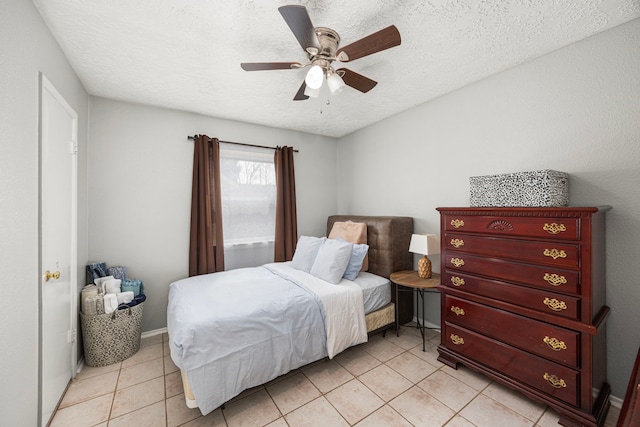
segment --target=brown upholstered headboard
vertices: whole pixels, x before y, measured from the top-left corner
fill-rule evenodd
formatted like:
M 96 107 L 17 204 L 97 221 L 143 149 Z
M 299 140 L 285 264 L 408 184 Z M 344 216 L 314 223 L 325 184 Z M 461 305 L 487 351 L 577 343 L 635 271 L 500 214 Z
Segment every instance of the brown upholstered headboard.
M 367 223 L 367 242 L 369 246 L 369 272 L 388 278 L 395 271 L 413 269 L 413 256 L 408 250 L 413 230 L 413 218 L 409 217 L 389 216 L 365 216 L 343 215 L 328 216 L 327 227 L 328 236 L 334 223 L 349 221 Z

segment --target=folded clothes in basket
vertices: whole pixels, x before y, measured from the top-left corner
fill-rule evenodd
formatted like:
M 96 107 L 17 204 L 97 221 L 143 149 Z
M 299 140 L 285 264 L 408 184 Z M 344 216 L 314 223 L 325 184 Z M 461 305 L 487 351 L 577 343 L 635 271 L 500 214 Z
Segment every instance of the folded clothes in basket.
M 112 266 L 114 267 L 109 267 L 107 270 L 107 274 L 112 276 L 116 279 L 126 279 L 126 266 Z
M 116 294 L 117 300 L 119 304 L 127 304 L 133 301 L 134 295 L 132 291 L 127 291 Z
M 97 286 L 100 294 L 102 294 L 106 293 L 106 282 L 110 280 L 114 280 L 114 276 L 103 276 L 105 277 L 101 277 L 94 279 L 94 282 L 96 286 Z
M 87 283 L 94 283 L 96 279 L 102 277 L 107 276 L 107 268 L 105 262 L 97 262 L 86 265 L 86 269 Z
M 121 282 L 121 292 L 130 291 L 134 292 L 134 298 L 144 293 L 144 285 L 142 281 L 137 279 L 123 279 Z
M 109 279 L 111 280 L 106 280 L 104 283 L 105 289 L 105 293 L 108 294 L 118 294 L 122 292 L 121 287 L 121 280 L 119 279 Z
M 108 314 L 112 313 L 116 310 L 117 310 L 119 305 L 118 302 L 116 294 L 109 294 L 109 293 L 104 295 L 104 309 L 106 314 Z
M 124 304 L 120 304 L 118 307 L 119 310 L 125 309 L 129 307 L 133 307 L 144 302 L 146 299 L 146 295 L 142 294 L 133 299 L 131 302 Z
M 83 287 L 81 291 L 81 311 L 85 314 L 97 314 L 96 310 L 95 301 L 94 297 L 98 296 L 98 290 L 97 286 L 93 284 L 90 284 Z M 90 303 L 90 307 L 87 303 L 87 299 L 91 299 L 92 303 Z

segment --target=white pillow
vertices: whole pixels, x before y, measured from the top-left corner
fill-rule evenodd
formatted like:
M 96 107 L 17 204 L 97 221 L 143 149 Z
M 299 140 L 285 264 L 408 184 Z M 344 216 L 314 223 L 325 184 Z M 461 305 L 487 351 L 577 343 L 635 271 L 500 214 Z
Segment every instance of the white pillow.
M 319 250 L 310 272 L 314 276 L 333 284 L 336 284 L 340 282 L 350 260 L 353 248 L 353 244 L 348 242 L 343 242 L 333 239 L 327 239 L 322 245 Z
M 308 236 L 300 236 L 292 260 L 291 265 L 292 267 L 309 273 L 311 269 L 321 246 L 327 238 L 325 237 L 320 238 Z

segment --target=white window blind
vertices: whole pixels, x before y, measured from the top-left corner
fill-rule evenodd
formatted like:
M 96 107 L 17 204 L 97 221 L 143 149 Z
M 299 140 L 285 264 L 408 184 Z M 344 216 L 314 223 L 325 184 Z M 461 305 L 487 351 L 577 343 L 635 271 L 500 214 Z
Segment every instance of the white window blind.
M 221 144 L 220 149 L 221 190 L 223 217 L 223 228 L 225 247 L 225 268 L 228 270 L 236 268 L 261 265 L 274 260 L 274 245 L 276 196 L 275 173 L 272 149 L 267 149 Z

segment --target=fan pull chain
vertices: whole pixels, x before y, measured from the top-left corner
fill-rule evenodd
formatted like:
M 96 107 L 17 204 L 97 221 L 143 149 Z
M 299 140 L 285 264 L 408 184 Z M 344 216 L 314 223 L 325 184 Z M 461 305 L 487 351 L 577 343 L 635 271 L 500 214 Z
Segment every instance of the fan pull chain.
M 325 103 L 327 106 L 330 105 L 330 100 L 328 97 L 325 102 Z M 323 107 L 321 102 L 320 107 L 320 114 L 323 114 Z

